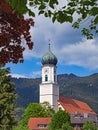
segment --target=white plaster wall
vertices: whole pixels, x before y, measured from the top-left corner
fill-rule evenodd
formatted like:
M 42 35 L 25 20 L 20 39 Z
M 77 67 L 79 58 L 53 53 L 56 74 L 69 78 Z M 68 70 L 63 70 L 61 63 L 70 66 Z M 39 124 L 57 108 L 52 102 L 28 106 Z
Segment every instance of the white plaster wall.
M 57 79 L 56 70 L 56 66 L 52 65 L 44 65 L 42 68 L 42 84 L 40 84 L 40 97 L 39 95 L 40 99 L 40 103 L 42 103 L 46 101 L 50 103 L 51 107 L 52 107 L 57 111 L 58 110 L 58 106 L 59 94 L 59 88 L 57 84 Z M 48 77 L 48 81 L 45 81 L 45 75 L 49 76 Z M 54 78 L 54 74 L 56 77 L 56 81 Z M 44 71 L 47 70 L 49 71 Z
M 59 102 L 58 103 L 58 110 L 61 109 L 61 110 L 65 110 Z
M 40 103 L 45 102 L 45 101 L 49 102 L 51 106 L 53 106 L 56 111 L 57 111 L 58 107 L 59 93 L 59 88 L 57 84 L 54 84 L 50 83 L 48 84 L 40 84 Z

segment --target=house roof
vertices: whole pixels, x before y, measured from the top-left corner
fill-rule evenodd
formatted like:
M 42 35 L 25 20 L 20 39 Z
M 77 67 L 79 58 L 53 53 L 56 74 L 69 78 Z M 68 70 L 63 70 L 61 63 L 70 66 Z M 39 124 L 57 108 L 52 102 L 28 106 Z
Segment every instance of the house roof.
M 46 117 L 39 117 L 37 118 L 30 118 L 28 124 L 29 129 L 32 130 L 41 130 L 43 129 L 39 126 L 44 125 L 48 125 L 50 123 L 51 119 L 50 117 L 44 118 Z M 47 127 L 44 127 L 44 130 L 47 130 Z
M 68 98 L 60 96 L 59 98 L 59 102 L 61 105 L 68 113 L 73 114 L 78 113 L 82 114 L 86 113 L 91 114 L 96 114 L 90 107 L 89 105 L 81 101 L 70 98 Z

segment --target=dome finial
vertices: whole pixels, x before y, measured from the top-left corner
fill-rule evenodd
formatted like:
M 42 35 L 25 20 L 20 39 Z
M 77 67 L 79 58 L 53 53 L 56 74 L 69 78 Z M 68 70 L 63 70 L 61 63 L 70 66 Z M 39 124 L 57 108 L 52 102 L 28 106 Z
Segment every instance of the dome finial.
M 49 41 L 49 45 L 48 43 L 49 47 L 49 52 L 50 50 L 50 45 L 51 47 L 50 38 Z
M 48 49 L 49 49 L 47 53 L 42 57 L 42 65 L 56 65 L 58 60 L 57 59 L 55 55 L 51 52 L 50 47 L 51 43 L 50 45 L 50 40 L 49 38 Z

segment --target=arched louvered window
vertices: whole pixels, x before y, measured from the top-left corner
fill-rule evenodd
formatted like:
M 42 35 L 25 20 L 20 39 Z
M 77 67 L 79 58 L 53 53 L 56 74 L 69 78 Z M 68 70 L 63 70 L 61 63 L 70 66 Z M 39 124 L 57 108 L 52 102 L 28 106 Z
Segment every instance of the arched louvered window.
M 45 81 L 48 81 L 48 75 L 45 75 Z

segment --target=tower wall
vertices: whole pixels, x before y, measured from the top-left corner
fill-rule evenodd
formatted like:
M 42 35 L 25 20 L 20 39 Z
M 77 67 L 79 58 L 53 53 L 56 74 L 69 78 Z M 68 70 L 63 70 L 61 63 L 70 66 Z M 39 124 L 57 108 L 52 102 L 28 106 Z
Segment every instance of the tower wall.
M 57 83 L 57 79 L 56 70 L 56 66 L 52 65 L 44 65 L 42 68 L 42 83 Z M 47 75 L 48 79 L 49 80 L 45 81 L 45 77 Z
M 40 84 L 40 103 L 42 103 L 46 101 L 50 103 L 48 104 L 50 104 L 53 109 L 54 107 L 55 112 L 56 111 L 58 110 L 58 106 L 59 94 L 59 88 L 57 84 L 49 83 L 45 84 Z
M 55 55 L 51 52 L 50 47 L 50 43 L 49 45 L 49 49 L 47 53 L 42 57 L 42 83 L 40 85 L 40 97 L 39 95 L 40 99 L 40 103 L 46 102 L 46 101 L 50 103 L 51 107 L 55 108 L 53 109 L 57 111 L 58 109 L 59 92 L 59 88 L 57 82 L 57 76 L 56 72 L 57 66 L 56 68 L 57 60 L 57 59 Z

